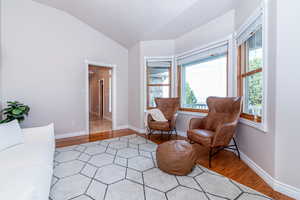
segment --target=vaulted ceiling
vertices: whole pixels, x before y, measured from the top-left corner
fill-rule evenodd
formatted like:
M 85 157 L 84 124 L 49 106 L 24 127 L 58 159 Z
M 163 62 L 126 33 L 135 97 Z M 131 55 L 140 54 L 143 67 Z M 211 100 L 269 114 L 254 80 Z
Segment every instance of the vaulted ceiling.
M 79 19 L 99 31 L 128 48 L 135 44 L 136 42 L 144 40 L 149 40 L 172 39 L 190 31 L 225 13 L 234 8 L 235 0 L 33 0 L 47 5 L 64 11 Z

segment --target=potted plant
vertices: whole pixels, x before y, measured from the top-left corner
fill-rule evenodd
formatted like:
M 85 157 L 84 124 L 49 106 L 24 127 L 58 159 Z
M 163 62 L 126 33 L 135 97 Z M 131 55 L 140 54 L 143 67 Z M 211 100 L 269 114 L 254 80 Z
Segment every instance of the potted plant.
M 17 101 L 8 101 L 7 104 L 8 104 L 7 108 L 4 108 L 0 113 L 5 115 L 5 119 L 1 120 L 0 123 L 0 124 L 5 123 L 7 123 L 16 119 L 17 119 L 19 123 L 23 121 L 24 121 L 26 115 L 27 117 L 30 110 L 30 107 L 21 103 Z

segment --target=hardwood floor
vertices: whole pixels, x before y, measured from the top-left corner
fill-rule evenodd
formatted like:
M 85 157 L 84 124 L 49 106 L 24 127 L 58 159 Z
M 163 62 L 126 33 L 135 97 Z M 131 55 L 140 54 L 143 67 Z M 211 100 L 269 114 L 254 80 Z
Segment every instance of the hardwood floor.
M 95 120 L 90 120 L 89 125 L 90 129 L 90 133 L 98 133 L 107 131 L 111 131 L 112 129 L 112 121 L 105 119 L 93 119 Z
M 249 187 L 258 191 L 276 200 L 291 200 L 293 199 L 275 191 L 270 187 L 251 169 L 233 153 L 228 151 L 224 150 L 214 157 L 212 161 L 212 166 L 210 169 L 216 172 L 234 180 Z M 95 141 L 133 134 L 137 134 L 145 137 L 145 135 L 136 132 L 128 129 L 123 129 L 125 130 L 111 131 L 95 134 L 88 136 L 81 136 L 63 139 L 56 140 L 56 147 L 62 147 Z M 199 157 L 198 162 L 201 165 L 208 168 L 208 151 L 204 148 L 199 145 L 195 144 L 194 145 L 198 152 Z M 168 137 L 161 138 L 160 135 L 152 135 L 151 138 L 152 141 L 158 144 L 168 141 Z M 186 138 L 178 136 L 178 139 L 184 139 Z M 170 139 L 176 139 L 176 136 L 174 136 Z

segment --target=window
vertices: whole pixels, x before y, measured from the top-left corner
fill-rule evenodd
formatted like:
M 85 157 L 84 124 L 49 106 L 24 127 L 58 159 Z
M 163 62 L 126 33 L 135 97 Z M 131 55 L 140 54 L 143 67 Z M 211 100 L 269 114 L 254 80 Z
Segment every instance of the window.
M 227 96 L 227 53 L 228 49 L 227 44 L 225 45 L 211 49 L 207 51 L 185 57 L 185 58 L 177 58 L 178 68 L 178 93 L 180 97 L 181 101 L 181 110 L 188 111 L 199 111 L 206 112 L 208 108 L 206 102 L 207 97 L 212 96 L 218 96 L 222 97 Z
M 243 110 L 242 117 L 256 122 L 261 122 L 262 118 L 263 106 L 263 50 L 261 17 L 248 29 L 253 31 L 245 31 L 248 32 L 246 36 L 242 36 L 238 41 L 238 78 L 237 76 L 238 84 L 238 95 L 243 97 Z
M 170 61 L 147 61 L 147 108 L 150 109 L 156 107 L 154 99 L 158 97 L 160 97 L 167 98 L 171 96 L 171 70 L 172 62 Z

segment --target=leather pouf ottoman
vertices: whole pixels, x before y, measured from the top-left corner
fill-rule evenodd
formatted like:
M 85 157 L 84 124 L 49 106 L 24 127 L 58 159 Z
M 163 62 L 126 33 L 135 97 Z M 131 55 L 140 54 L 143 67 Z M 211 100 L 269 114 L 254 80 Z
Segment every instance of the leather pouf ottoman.
M 167 173 L 181 176 L 189 174 L 192 170 L 195 165 L 197 159 L 196 152 L 191 144 L 186 141 L 182 140 L 172 140 L 174 141 L 169 141 L 158 145 L 158 147 L 156 151 L 156 157 L 158 168 Z

